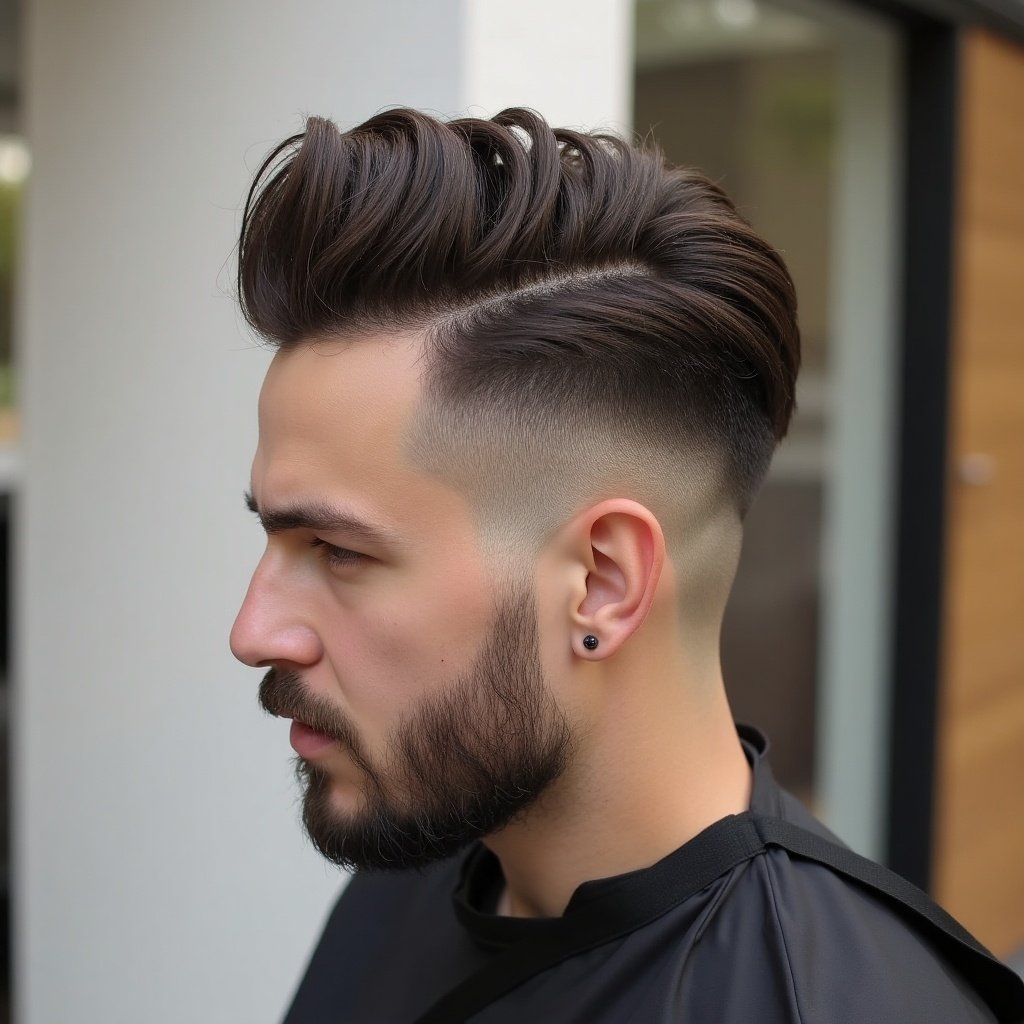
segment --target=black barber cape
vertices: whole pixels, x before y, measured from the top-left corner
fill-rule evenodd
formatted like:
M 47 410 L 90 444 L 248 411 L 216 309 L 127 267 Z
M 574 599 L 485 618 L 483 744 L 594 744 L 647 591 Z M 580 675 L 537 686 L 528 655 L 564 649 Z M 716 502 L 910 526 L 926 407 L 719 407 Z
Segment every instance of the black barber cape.
M 763 735 L 741 726 L 740 734 L 754 769 L 750 811 L 722 819 L 652 867 L 580 885 L 561 918 L 531 919 L 500 917 L 493 913 L 502 884 L 499 861 L 481 844 L 422 873 L 357 874 L 343 893 L 329 919 L 284 1024 L 717 1024 L 955 1024 L 986 1021 L 1024 1022 L 1024 984 L 924 895 L 896 875 L 850 852 L 771 778 Z

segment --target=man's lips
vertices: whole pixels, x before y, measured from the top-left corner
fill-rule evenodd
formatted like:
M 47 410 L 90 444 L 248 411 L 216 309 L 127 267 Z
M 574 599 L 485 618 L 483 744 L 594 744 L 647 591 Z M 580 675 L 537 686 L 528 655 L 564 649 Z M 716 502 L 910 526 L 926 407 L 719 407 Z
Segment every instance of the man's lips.
M 338 743 L 337 738 L 314 727 L 305 720 L 302 709 L 305 690 L 298 678 L 287 674 L 279 674 L 271 668 L 261 684 L 259 697 L 263 710 L 275 717 L 291 720 L 290 741 L 293 748 L 301 757 L 313 759 Z M 314 720 L 318 717 L 311 709 L 310 718 Z
M 334 738 L 327 734 L 314 729 L 293 717 L 289 737 L 292 748 L 303 758 L 311 759 L 324 752 L 335 744 Z M 292 717 L 287 715 L 283 715 L 279 717 Z

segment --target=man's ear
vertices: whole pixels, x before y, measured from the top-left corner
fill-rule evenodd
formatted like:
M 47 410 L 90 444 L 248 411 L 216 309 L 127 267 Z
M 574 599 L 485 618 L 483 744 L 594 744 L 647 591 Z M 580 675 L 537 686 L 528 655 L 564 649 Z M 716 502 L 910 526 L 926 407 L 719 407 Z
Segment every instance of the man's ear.
M 666 556 L 664 535 L 657 519 L 647 508 L 633 500 L 616 498 L 600 502 L 577 517 L 573 524 L 573 545 L 586 570 L 585 591 L 573 610 L 573 652 L 589 660 L 598 660 L 616 653 L 642 624 L 652 605 L 662 573 Z M 597 638 L 596 646 L 590 641 L 584 642 L 587 637 Z

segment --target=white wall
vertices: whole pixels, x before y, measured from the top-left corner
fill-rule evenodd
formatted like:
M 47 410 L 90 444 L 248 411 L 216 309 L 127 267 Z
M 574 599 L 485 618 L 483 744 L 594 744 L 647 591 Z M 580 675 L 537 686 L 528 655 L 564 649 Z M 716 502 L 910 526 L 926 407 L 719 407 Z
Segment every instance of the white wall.
M 562 127 L 607 127 L 622 132 L 631 129 L 632 111 L 634 1 L 628 0 L 465 0 L 467 51 L 464 95 L 472 113 L 488 117 L 509 106 L 527 106 L 539 110 L 551 124 Z
M 241 502 L 255 440 L 255 396 L 267 358 L 238 327 L 229 288 L 239 205 L 251 172 L 271 143 L 300 128 L 302 112 L 326 113 L 350 122 L 398 101 L 454 112 L 461 102 L 456 0 L 378 4 L 338 0 L 213 0 L 203 3 L 37 0 L 29 11 L 27 100 L 33 159 L 22 320 L 27 466 L 19 519 L 16 745 L 17 1020 L 23 1024 L 257 1023 L 279 1019 L 323 914 L 341 881 L 301 839 L 285 724 L 264 717 L 254 699 L 260 675 L 233 662 L 226 636 L 262 539 Z
M 626 1 L 551 0 L 536 11 L 512 6 L 563 46 L 531 58 L 531 39 L 493 33 L 502 6 L 492 0 L 299 0 L 207 0 L 203 3 L 30 0 L 26 38 L 28 126 L 34 159 L 21 296 L 22 395 L 27 437 L 26 472 L 17 514 L 17 668 L 13 729 L 17 1023 L 254 1024 L 279 1020 L 322 918 L 342 881 L 301 838 L 286 726 L 259 713 L 255 698 L 259 675 L 231 661 L 227 633 L 262 540 L 240 502 L 255 437 L 255 397 L 267 357 L 240 330 L 230 295 L 233 247 L 242 192 L 264 151 L 314 111 L 351 123 L 388 104 L 407 103 L 441 112 L 526 102 L 567 123 L 625 123 L 630 73 Z M 560 73 L 537 77 L 556 58 Z

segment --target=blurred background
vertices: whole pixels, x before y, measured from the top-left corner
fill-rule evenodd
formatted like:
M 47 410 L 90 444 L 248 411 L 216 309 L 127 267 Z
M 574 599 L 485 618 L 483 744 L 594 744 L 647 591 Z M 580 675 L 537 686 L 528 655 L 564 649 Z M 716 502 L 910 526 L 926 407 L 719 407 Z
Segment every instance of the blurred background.
M 769 731 L 777 774 L 856 849 L 886 862 L 929 891 L 1002 957 L 1024 948 L 1024 74 L 1024 4 L 1019 0 L 492 0 L 329 0 L 196 2 L 1 0 L 0 22 L 0 581 L 0 769 L 8 779 L 0 819 L 1 1017 L 23 1024 L 279 1020 L 341 878 L 302 839 L 285 727 L 257 712 L 257 675 L 231 661 L 226 635 L 263 542 L 241 503 L 255 438 L 255 399 L 268 356 L 242 330 L 231 298 L 232 256 L 245 188 L 266 150 L 316 112 L 348 126 L 393 103 L 451 115 L 529 104 L 555 123 L 653 135 L 673 161 L 700 166 L 723 184 L 748 218 L 783 252 L 799 286 L 805 347 L 798 416 L 752 514 L 722 645 L 735 714 Z

